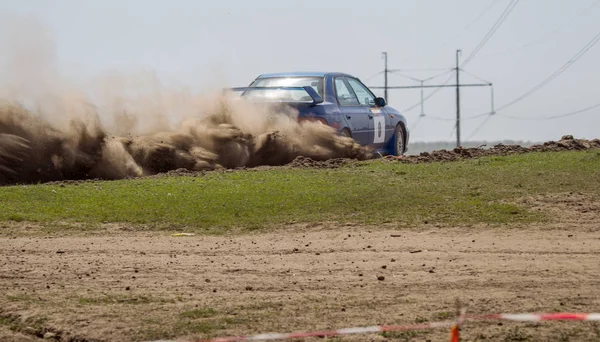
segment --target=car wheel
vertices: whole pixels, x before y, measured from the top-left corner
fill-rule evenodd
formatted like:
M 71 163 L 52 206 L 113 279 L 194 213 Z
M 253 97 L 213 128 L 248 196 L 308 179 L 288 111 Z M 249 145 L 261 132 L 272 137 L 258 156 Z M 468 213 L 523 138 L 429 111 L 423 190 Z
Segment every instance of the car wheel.
M 398 156 L 402 156 L 404 154 L 405 148 L 404 130 L 401 125 L 397 125 L 396 128 L 394 138 L 394 155 Z
M 351 138 L 351 132 L 346 128 L 345 128 L 340 132 L 340 136 L 347 137 Z

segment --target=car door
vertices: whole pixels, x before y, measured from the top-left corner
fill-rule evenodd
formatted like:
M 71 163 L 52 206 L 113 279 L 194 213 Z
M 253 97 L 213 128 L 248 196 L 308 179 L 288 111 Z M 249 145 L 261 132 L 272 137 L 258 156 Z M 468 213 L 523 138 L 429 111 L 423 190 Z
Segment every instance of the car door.
M 390 138 L 391 119 L 384 109 L 375 105 L 375 97 L 373 93 L 357 79 L 348 77 L 346 80 L 355 94 L 361 106 L 367 111 L 368 123 L 368 136 L 369 144 L 377 148 L 383 148 Z
M 371 143 L 369 127 L 369 117 L 370 113 L 367 107 L 361 105 L 355 93 L 351 89 L 345 77 L 340 76 L 335 78 L 334 82 L 334 86 L 339 109 L 342 115 L 344 115 L 348 123 L 349 123 L 352 136 L 356 141 L 363 145 L 367 145 Z

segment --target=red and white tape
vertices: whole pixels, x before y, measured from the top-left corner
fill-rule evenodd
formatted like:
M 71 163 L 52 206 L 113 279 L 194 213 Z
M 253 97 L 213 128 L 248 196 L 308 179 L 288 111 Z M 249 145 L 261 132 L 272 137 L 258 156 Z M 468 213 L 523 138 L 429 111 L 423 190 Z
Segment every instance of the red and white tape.
M 526 313 L 522 314 L 503 314 L 481 315 L 468 315 L 465 319 L 478 319 L 499 320 L 522 321 L 600 321 L 600 313 L 549 313 L 531 314 Z
M 388 325 L 361 327 L 348 328 L 336 330 L 318 331 L 312 331 L 288 333 L 271 333 L 249 336 L 236 336 L 202 340 L 153 341 L 156 342 L 227 342 L 250 341 L 257 341 L 280 340 L 311 337 L 328 337 L 357 334 L 364 334 L 384 332 L 395 331 L 417 330 L 439 328 L 448 328 L 456 323 L 451 321 L 447 322 L 438 322 L 409 325 Z
M 420 330 L 438 328 L 452 328 L 452 337 L 451 341 L 458 341 L 458 332 L 457 327 L 465 321 L 472 320 L 503 320 L 527 322 L 536 321 L 600 321 L 600 313 L 541 313 L 537 314 L 523 313 L 521 314 L 501 314 L 479 315 L 461 315 L 457 322 L 450 321 L 427 323 L 411 325 L 388 325 L 348 328 L 336 330 L 320 331 L 313 331 L 289 333 L 271 333 L 249 336 L 238 336 L 199 340 L 161 340 L 152 342 L 223 342 L 256 341 L 281 340 L 311 337 L 327 337 L 358 334 L 364 334 L 395 331 Z

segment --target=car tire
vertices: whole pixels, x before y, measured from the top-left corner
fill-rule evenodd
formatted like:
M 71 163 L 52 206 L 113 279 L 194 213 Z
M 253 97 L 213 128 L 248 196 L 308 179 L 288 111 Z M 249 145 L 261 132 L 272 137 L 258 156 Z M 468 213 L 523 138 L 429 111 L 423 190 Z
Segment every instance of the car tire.
M 406 150 L 405 145 L 405 132 L 403 127 L 400 124 L 396 126 L 393 143 L 393 151 L 395 156 L 402 156 Z
M 345 128 L 340 132 L 340 136 L 345 137 L 347 137 L 352 138 L 350 130 L 346 128 Z

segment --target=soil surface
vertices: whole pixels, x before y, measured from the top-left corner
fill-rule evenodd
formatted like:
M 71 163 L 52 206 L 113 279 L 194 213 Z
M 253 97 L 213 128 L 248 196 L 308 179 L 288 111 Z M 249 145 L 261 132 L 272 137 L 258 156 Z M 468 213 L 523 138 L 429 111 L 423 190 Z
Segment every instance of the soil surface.
M 551 206 L 558 214 L 565 213 L 564 222 L 541 226 L 501 227 L 484 226 L 441 228 L 427 225 L 408 230 L 350 226 L 290 227 L 286 233 L 264 233 L 241 236 L 173 236 L 169 233 L 113 232 L 105 236 L 0 238 L 0 341 L 33 341 L 39 339 L 66 341 L 136 341 L 198 336 L 218 336 L 340 328 L 384 324 L 410 324 L 453 319 L 457 300 L 472 314 L 538 312 L 600 312 L 600 215 L 597 203 L 577 204 L 587 198 L 540 197 L 522 200 L 533 206 Z M 592 322 L 547 322 L 543 323 L 468 322 L 462 328 L 464 341 L 600 341 L 600 324 Z M 437 330 L 354 336 L 336 340 L 365 341 L 447 341 L 448 330 Z
M 443 161 L 451 161 L 489 156 L 503 156 L 512 154 L 532 152 L 549 152 L 600 149 L 600 139 L 587 140 L 583 139 L 575 139 L 572 135 L 567 135 L 562 137 L 560 141 L 548 141 L 543 144 L 526 147 L 518 145 L 507 145 L 499 144 L 491 147 L 483 146 L 479 148 L 467 148 L 459 147 L 452 150 L 441 150 L 430 152 L 423 152 L 418 155 L 410 155 L 401 157 L 391 156 L 386 156 L 386 158 L 408 163 L 417 163 Z

